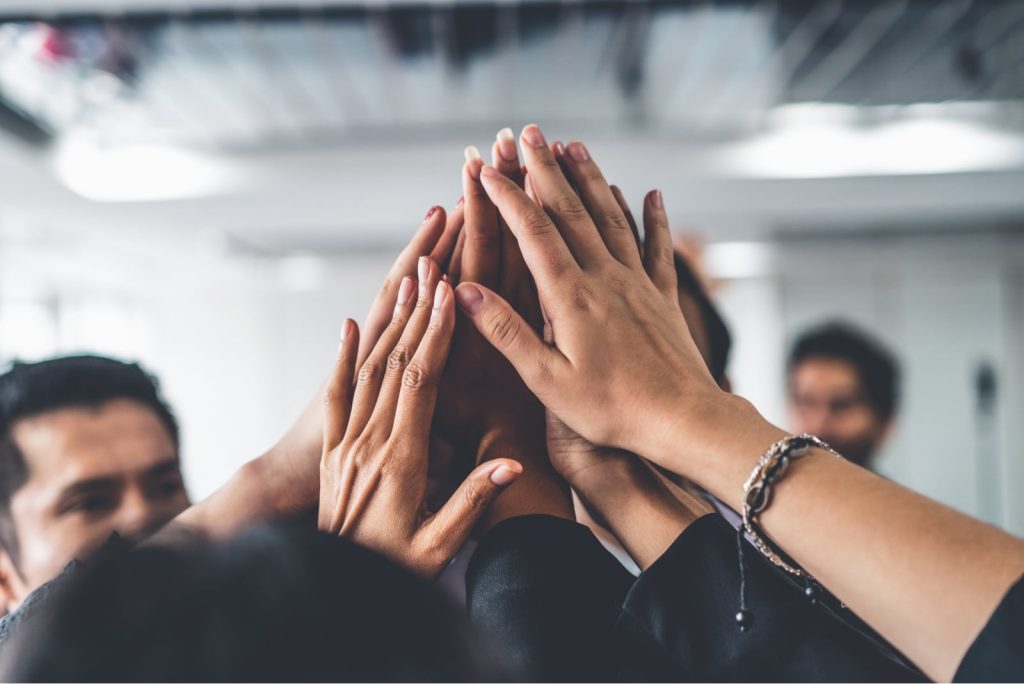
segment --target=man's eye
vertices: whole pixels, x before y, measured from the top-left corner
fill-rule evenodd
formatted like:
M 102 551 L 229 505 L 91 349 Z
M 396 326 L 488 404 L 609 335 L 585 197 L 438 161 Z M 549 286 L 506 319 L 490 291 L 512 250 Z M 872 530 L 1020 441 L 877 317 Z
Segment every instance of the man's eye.
M 185 489 L 181 478 L 173 478 L 157 483 L 153 490 L 153 495 L 160 498 L 169 498 L 177 495 Z
M 69 501 L 65 506 L 62 512 L 67 513 L 83 513 L 92 515 L 105 512 L 113 509 L 117 505 L 112 497 L 95 495 L 80 497 Z

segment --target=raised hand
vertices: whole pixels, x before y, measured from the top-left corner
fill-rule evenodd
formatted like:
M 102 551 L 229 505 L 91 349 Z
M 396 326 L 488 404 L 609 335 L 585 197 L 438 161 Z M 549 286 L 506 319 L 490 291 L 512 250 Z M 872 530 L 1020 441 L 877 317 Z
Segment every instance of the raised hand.
M 536 126 L 527 126 L 521 137 L 529 181 L 539 205 L 514 183 L 490 167 L 481 169 L 481 183 L 515 236 L 537 286 L 542 307 L 551 327 L 554 346 L 545 344 L 530 325 L 496 292 L 465 277 L 457 292 L 458 302 L 484 337 L 509 359 L 531 390 L 560 419 L 592 443 L 628 449 L 651 459 L 679 447 L 673 436 L 679 423 L 702 413 L 723 395 L 709 374 L 690 335 L 675 298 L 675 275 L 670 238 L 660 192 L 648 193 L 643 206 L 647 232 L 644 258 L 638 253 L 632 227 L 583 143 L 571 142 L 561 156 L 573 183 L 565 177 L 558 159 Z M 693 421 L 693 429 L 700 429 L 700 421 Z
M 465 468 L 496 456 L 513 456 L 523 462 L 524 476 L 498 499 L 484 523 L 485 527 L 511 516 L 537 512 L 571 518 L 571 503 L 567 488 L 551 467 L 546 454 L 543 407 L 525 385 L 508 361 L 484 340 L 472 324 L 463 318 L 457 322 L 452 351 L 441 385 L 435 429 L 464 456 Z M 480 183 L 481 160 L 473 147 L 468 149 L 462 176 L 465 204 L 461 241 L 448 271 L 463 279 L 483 283 L 505 297 L 524 317 L 533 330 L 540 330 L 541 320 L 536 291 L 514 237 Z M 495 166 L 514 185 L 522 180 L 515 143 L 507 129 L 500 134 L 492 149 Z
M 337 363 L 325 389 L 323 447 L 320 471 L 319 529 L 346 537 L 389 556 L 426 577 L 435 577 L 459 550 L 475 524 L 499 492 L 523 471 L 519 463 L 506 459 L 491 461 L 474 470 L 447 503 L 435 513 L 428 511 L 425 503 L 430 432 L 440 377 L 448 355 L 455 319 L 450 286 L 439 279 L 439 269 L 431 259 L 423 258 L 420 268 L 419 298 L 415 297 L 416 281 L 408 276 L 399 283 L 392 318 L 362 364 L 357 366 L 359 337 L 355 323 L 346 320 Z

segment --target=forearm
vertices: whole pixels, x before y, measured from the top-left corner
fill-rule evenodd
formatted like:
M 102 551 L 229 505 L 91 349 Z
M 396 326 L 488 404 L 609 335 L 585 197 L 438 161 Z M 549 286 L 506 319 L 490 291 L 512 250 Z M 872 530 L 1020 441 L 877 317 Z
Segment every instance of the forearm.
M 542 431 L 539 437 L 524 434 L 520 431 L 495 429 L 485 432 L 479 444 L 477 461 L 481 462 L 501 457 L 517 460 L 523 465 L 523 472 L 517 480 L 498 496 L 479 524 L 482 533 L 505 520 L 516 516 L 539 514 L 574 520 L 571 496 L 567 485 L 552 467 L 548 459 Z
M 573 487 L 588 510 L 600 520 L 618 540 L 641 569 L 646 571 L 702 512 L 686 507 L 651 470 L 634 456 L 630 456 L 630 460 L 619 460 L 606 466 L 595 467 L 575 479 Z
M 1024 542 L 1018 539 L 820 450 L 797 460 L 772 493 L 771 504 L 759 520 L 763 531 L 841 600 L 933 678 L 946 681 L 952 677 L 962 657 L 1011 584 L 1024 572 Z M 742 486 L 761 453 L 785 433 L 773 427 L 741 400 L 724 410 L 728 420 L 712 422 L 719 427 L 714 439 L 703 440 L 704 448 L 684 455 L 678 452 L 662 465 L 686 475 L 738 510 L 742 510 Z

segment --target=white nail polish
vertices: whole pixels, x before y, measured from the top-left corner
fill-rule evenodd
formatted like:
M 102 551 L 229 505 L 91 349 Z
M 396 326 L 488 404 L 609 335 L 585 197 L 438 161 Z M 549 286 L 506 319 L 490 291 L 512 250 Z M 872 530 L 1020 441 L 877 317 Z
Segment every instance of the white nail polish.
M 478 149 L 475 146 L 471 145 L 465 148 L 464 153 L 466 161 L 469 162 L 476 160 L 481 160 L 482 158 Z
M 515 138 L 512 129 L 507 127 L 500 130 L 497 134 L 496 138 L 498 142 L 505 142 L 514 141 Z

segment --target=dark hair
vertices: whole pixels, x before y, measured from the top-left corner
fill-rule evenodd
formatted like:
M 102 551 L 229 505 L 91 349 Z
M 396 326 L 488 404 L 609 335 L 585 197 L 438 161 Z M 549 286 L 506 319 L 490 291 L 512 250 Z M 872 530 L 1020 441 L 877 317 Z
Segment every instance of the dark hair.
M 161 397 L 158 380 L 137 365 L 95 355 L 79 355 L 54 358 L 34 363 L 15 362 L 9 370 L 0 376 L 0 544 L 17 564 L 18 543 L 10 510 L 12 496 L 28 479 L 28 468 L 23 455 L 13 440 L 12 429 L 17 421 L 64 408 L 96 408 L 113 399 L 130 399 L 152 410 L 166 428 L 175 446 L 179 445 L 178 425 L 169 407 Z
M 691 295 L 699 308 L 708 339 L 709 357 L 706 361 L 712 377 L 720 383 L 725 377 L 731 345 L 731 336 L 727 326 L 688 262 L 683 256 L 676 252 L 674 258 L 677 275 L 678 289 Z
M 788 371 L 792 372 L 799 364 L 809 359 L 829 359 L 847 362 L 855 369 L 865 398 L 877 416 L 884 421 L 890 420 L 896 412 L 899 395 L 899 366 L 894 356 L 876 340 L 853 326 L 840 322 L 831 322 L 806 332 L 796 340 L 788 361 Z
M 54 589 L 40 613 L 24 623 L 4 650 L 3 681 L 488 681 L 502 676 L 493 656 L 474 641 L 463 615 L 429 584 L 380 555 L 346 540 L 293 526 L 257 527 L 229 541 L 216 543 L 192 537 L 166 545 L 144 545 L 132 549 L 110 544 Z

